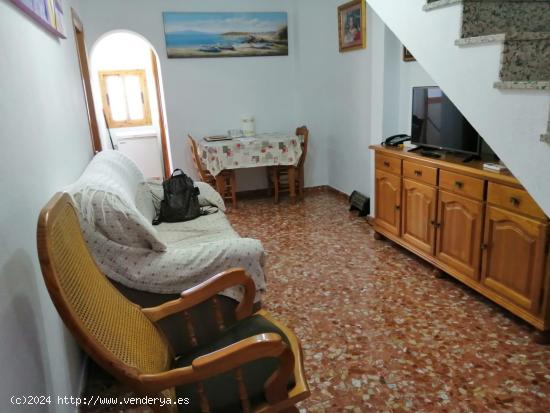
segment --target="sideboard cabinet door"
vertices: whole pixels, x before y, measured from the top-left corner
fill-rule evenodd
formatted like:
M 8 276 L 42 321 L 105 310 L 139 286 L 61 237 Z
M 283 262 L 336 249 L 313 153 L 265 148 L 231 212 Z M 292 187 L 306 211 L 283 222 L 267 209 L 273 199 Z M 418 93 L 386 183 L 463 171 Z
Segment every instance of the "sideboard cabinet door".
M 436 256 L 440 261 L 473 279 L 479 281 L 483 216 L 483 203 L 444 191 L 440 191 L 438 206 L 438 230 L 436 252 Z
M 543 288 L 544 256 L 547 233 L 547 225 L 539 221 L 532 219 L 489 205 L 487 209 L 485 225 L 482 279 L 483 284 L 503 297 L 535 314 L 539 311 L 540 299 Z
M 437 189 L 433 187 L 408 179 L 403 179 L 402 214 L 402 238 L 413 246 L 431 255 L 434 255 L 435 237 L 435 230 L 437 206 Z
M 400 236 L 401 208 L 401 180 L 400 176 L 393 175 L 376 169 L 375 178 L 375 195 L 376 199 L 375 204 L 376 212 L 375 210 L 376 224 L 387 231 L 397 236 Z

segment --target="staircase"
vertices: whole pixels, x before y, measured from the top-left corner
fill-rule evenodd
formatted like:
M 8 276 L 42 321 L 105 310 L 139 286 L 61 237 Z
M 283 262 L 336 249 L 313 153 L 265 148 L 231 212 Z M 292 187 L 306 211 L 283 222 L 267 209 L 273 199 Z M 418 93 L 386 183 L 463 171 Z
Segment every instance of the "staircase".
M 459 46 L 478 45 L 490 42 L 503 42 L 504 46 L 501 59 L 500 80 L 493 85 L 498 88 L 531 89 L 539 89 L 546 90 L 550 89 L 550 1 L 546 0 L 429 0 L 423 9 L 427 11 L 457 3 L 463 3 L 461 30 L 461 37 L 454 43 Z
M 494 82 L 494 87 L 501 89 L 527 89 L 550 90 L 550 0 L 428 0 L 423 10 L 428 11 L 458 3 L 463 3 L 461 27 L 461 37 L 454 42 L 458 46 L 482 45 L 483 43 L 502 42 L 503 46 L 499 76 L 500 80 Z M 547 133 L 541 135 L 540 140 L 544 142 L 550 143 L 550 116 Z
M 536 200 L 546 213 L 550 215 L 550 146 L 539 141 L 550 142 L 550 0 L 367 0 L 370 6 L 416 58 L 418 62 L 439 85 Z

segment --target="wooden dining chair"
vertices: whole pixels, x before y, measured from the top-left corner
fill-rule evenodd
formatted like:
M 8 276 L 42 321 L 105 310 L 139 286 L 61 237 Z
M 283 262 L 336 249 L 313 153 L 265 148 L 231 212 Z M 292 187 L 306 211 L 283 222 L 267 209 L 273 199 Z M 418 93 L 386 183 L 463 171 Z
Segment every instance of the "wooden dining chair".
M 307 153 L 309 134 L 309 129 L 305 126 L 297 127 L 295 134 L 302 137 L 302 144 L 301 142 L 302 153 L 296 166 L 288 166 L 282 165 L 267 167 L 268 183 L 268 189 L 270 196 L 273 191 L 275 204 L 279 202 L 279 194 L 283 192 L 290 192 L 289 171 L 293 169 L 295 180 L 295 188 L 297 189 L 300 199 L 304 200 L 304 165 Z
M 188 135 L 188 140 L 193 160 L 199 174 L 201 180 L 209 184 L 218 191 L 224 200 L 231 200 L 233 208 L 237 208 L 236 185 L 236 175 L 234 170 L 225 170 L 220 172 L 218 179 L 211 174 L 206 168 L 201 159 L 198 146 L 194 138 L 190 135 Z
M 64 323 L 86 353 L 107 372 L 133 389 L 139 397 L 161 398 L 165 403 L 150 399 L 149 404 L 155 412 L 177 412 L 176 398 L 188 398 L 189 403 L 179 406 L 182 412 L 298 412 L 295 404 L 310 395 L 303 367 L 300 343 L 293 333 L 264 310 L 252 314 L 255 286 L 251 278 L 241 269 L 232 269 L 219 274 L 191 289 L 182 292 L 180 298 L 152 308 L 143 308 L 127 300 L 100 271 L 89 252 L 82 236 L 76 211 L 69 195 L 57 193 L 40 213 L 37 230 L 38 254 L 46 286 L 53 302 Z M 209 342 L 199 342 L 194 332 L 195 326 L 188 316 L 188 310 L 212 297 L 222 290 L 238 285 L 243 286 L 244 296 L 235 311 L 235 322 L 228 326 L 221 319 L 217 307 L 212 306 L 212 315 L 217 321 L 219 335 Z M 189 341 L 187 349 L 180 354 L 174 354 L 158 325 L 159 321 L 171 316 L 181 317 L 181 328 L 187 330 Z

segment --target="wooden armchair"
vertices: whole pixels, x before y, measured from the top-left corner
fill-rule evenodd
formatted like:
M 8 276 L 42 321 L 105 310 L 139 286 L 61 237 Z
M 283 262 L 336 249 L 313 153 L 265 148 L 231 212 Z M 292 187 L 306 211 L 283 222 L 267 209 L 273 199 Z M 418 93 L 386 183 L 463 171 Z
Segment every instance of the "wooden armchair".
M 267 168 L 268 182 L 269 188 L 268 186 L 269 195 L 273 190 L 275 203 L 278 203 L 280 192 L 290 192 L 290 180 L 295 179 L 295 188 L 297 188 L 300 199 L 304 200 L 304 166 L 307 153 L 309 135 L 309 131 L 306 126 L 302 126 L 296 129 L 296 136 L 302 136 L 303 140 L 301 144 L 302 148 L 302 152 L 297 166 L 286 166 L 282 165 L 269 167 Z
M 194 138 L 190 135 L 188 135 L 188 140 L 193 160 L 202 181 L 208 183 L 217 190 L 224 199 L 230 199 L 234 208 L 237 208 L 236 189 L 236 176 L 234 170 L 225 170 L 219 173 L 219 178 L 215 177 L 206 169 L 201 160 L 198 146 Z
M 37 232 L 38 253 L 45 282 L 51 298 L 63 321 L 81 346 L 95 362 L 117 379 L 133 388 L 139 395 L 163 398 L 165 405 L 151 399 L 151 407 L 158 412 L 177 412 L 176 397 L 189 399 L 190 404 L 180 406 L 182 412 L 298 412 L 294 404 L 310 395 L 304 374 L 300 345 L 294 334 L 262 310 L 252 315 L 255 285 L 242 269 L 228 270 L 189 290 L 183 292 L 179 298 L 156 307 L 144 309 L 126 299 L 99 270 L 89 252 L 81 233 L 78 219 L 69 194 L 56 194 L 40 213 Z M 225 289 L 237 285 L 242 285 L 245 296 L 235 310 L 235 325 L 224 325 L 223 321 L 218 322 L 219 336 L 208 343 L 199 343 L 193 333 L 194 326 L 187 311 Z M 181 315 L 182 325 L 188 331 L 189 347 L 181 354 L 174 354 L 156 323 L 172 315 Z M 223 320 L 214 305 L 211 311 L 216 320 Z

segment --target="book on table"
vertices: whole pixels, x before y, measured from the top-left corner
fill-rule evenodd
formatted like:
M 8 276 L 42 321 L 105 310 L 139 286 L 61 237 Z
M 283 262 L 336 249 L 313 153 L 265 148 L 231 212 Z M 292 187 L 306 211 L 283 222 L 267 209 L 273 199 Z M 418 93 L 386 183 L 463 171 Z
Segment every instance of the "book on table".
M 215 135 L 213 136 L 209 136 L 204 138 L 205 141 L 210 142 L 223 141 L 230 140 L 234 139 L 225 135 Z

